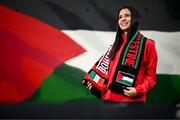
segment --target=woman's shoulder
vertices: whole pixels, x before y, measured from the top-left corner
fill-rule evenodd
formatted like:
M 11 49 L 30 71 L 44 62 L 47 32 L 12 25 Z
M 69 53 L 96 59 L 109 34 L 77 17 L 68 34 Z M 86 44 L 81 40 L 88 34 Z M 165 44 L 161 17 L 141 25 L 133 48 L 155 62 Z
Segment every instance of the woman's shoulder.
M 145 44 L 146 48 L 145 46 L 146 50 L 150 51 L 149 50 L 151 51 L 156 49 L 155 41 L 151 39 L 147 38 L 146 41 L 146 46 Z
M 152 44 L 155 44 L 155 41 L 153 39 L 147 38 L 147 41 Z
M 153 39 L 147 38 L 146 40 L 146 44 L 151 45 L 155 45 L 155 41 Z
M 146 38 L 146 44 L 155 44 L 155 41 L 152 39 L 146 36 L 142 33 L 140 32 L 141 35 L 145 38 Z

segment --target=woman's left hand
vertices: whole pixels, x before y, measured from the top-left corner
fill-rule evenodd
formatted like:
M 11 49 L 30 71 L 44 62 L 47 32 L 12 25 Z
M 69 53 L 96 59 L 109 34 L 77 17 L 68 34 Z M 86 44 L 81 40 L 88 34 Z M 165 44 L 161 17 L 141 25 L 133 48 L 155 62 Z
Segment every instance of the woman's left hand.
M 126 89 L 123 89 L 124 95 L 128 96 L 129 97 L 135 97 L 136 95 L 136 91 L 135 87 L 126 87 Z

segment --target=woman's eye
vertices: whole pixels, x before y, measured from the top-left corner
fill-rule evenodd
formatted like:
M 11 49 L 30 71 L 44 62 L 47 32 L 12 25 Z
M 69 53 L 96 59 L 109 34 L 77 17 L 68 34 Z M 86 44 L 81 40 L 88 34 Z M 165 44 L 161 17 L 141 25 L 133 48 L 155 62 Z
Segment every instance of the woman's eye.
M 129 17 L 130 15 L 129 14 L 125 14 L 125 17 Z

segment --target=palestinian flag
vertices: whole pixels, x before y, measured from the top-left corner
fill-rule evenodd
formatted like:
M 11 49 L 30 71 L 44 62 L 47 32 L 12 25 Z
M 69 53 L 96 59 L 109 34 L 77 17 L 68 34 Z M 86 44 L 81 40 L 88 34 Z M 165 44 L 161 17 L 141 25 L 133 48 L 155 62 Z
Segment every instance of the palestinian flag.
M 135 76 L 128 73 L 122 72 L 123 71 L 118 71 L 116 81 L 117 82 L 124 84 L 128 86 L 132 86 Z
M 21 103 L 25 102 L 30 103 L 66 103 L 74 101 L 90 101 L 99 102 L 97 98 L 90 94 L 88 90 L 81 85 L 82 79 L 92 66 L 114 41 L 117 22 L 116 16 L 118 8 L 123 5 L 131 5 L 137 8 L 143 18 L 141 23 L 140 30 L 145 36 L 154 40 L 155 41 L 158 54 L 158 63 L 157 76 L 158 82 L 156 87 L 149 93 L 147 104 L 160 104 L 171 105 L 176 103 L 180 98 L 180 42 L 179 40 L 180 36 L 180 18 L 179 14 L 174 14 L 180 9 L 176 1 L 158 1 L 152 0 L 139 2 L 138 0 L 123 1 L 119 0 L 87 0 L 89 1 L 81 0 L 45 0 L 39 1 L 33 0 L 29 1 L 15 0 L 14 1 L 0 0 L 0 38 L 1 44 L 0 51 L 1 55 L 0 64 L 0 103 Z M 92 77 L 98 80 L 98 76 L 92 75 Z

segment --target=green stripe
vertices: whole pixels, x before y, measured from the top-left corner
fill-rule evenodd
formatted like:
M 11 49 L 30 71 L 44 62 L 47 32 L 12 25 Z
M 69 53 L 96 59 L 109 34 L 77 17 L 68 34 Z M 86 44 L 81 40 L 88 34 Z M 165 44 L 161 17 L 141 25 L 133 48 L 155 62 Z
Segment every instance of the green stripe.
M 116 81 L 120 83 L 128 86 L 132 86 L 132 82 L 130 82 L 126 80 L 117 80 L 119 81 Z
M 138 66 L 140 55 L 141 55 L 143 40 L 144 42 L 144 35 L 141 39 L 140 46 L 137 57 L 135 64 L 135 69 L 137 69 L 137 64 Z
M 91 71 L 90 75 L 89 75 L 91 79 L 94 79 L 96 75 L 97 74 L 93 71 Z
M 125 58 L 126 56 L 130 45 L 133 41 L 137 35 L 138 33 L 138 31 L 136 31 L 135 35 L 134 35 L 127 46 L 125 51 L 124 54 L 123 59 L 121 64 L 124 65 Z
M 150 92 L 147 97 L 147 104 L 150 105 L 155 105 L 153 104 L 160 105 L 173 105 L 178 101 L 180 100 L 180 75 L 172 75 L 158 74 L 157 77 L 157 84 Z
M 82 81 L 86 73 L 83 71 L 77 68 L 65 64 L 60 66 L 59 66 L 50 76 L 45 79 L 40 87 L 33 96 L 25 101 L 23 102 L 30 103 L 59 103 L 65 103 L 75 101 L 83 101 L 81 102 L 91 101 L 96 102 L 94 103 L 100 102 L 98 98 L 91 94 L 89 90 L 83 86 L 82 85 Z
M 30 98 L 25 100 L 24 102 L 27 103 L 45 103 L 52 104 L 57 103 L 80 102 L 86 102 L 101 103 L 101 101 L 93 95 L 91 94 L 89 90 L 84 87 L 81 83 L 83 78 L 85 74 L 85 72 L 77 68 L 70 66 L 63 64 L 65 65 L 58 66 L 60 67 L 56 69 L 53 74 L 46 78 L 38 90 Z M 147 105 L 154 105 L 152 104 L 160 105 L 158 104 L 167 105 L 171 105 L 178 101 L 180 97 L 180 75 L 162 75 L 158 74 L 157 77 L 157 83 L 156 87 L 152 89 L 152 91 L 148 94 L 147 99 Z

